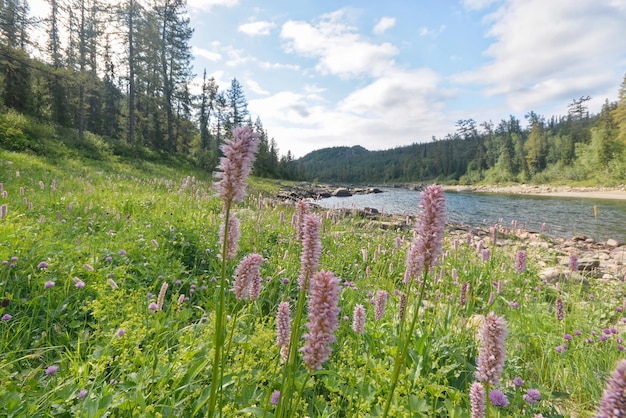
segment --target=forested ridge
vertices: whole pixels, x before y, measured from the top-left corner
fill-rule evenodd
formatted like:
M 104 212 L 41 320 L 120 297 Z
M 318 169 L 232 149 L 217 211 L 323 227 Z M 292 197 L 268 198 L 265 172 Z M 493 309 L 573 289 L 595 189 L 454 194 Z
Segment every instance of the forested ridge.
M 605 101 L 599 114 L 590 114 L 587 104 L 591 97 L 586 96 L 575 99 L 568 105 L 568 115 L 546 118 L 531 111 L 525 115 L 525 120 L 521 121 L 514 116 L 496 123 L 491 121 L 479 123 L 471 119 L 459 120 L 456 125 L 457 131 L 443 138 L 382 151 L 369 151 L 360 146 L 328 148 L 314 151 L 297 160 L 299 172 L 305 179 L 322 181 L 366 183 L 371 182 L 410 182 L 435 181 L 451 183 L 472 184 L 479 182 L 496 183 L 531 182 L 546 183 L 623 184 L 626 180 L 626 75 L 620 87 L 617 102 Z
M 220 153 L 219 147 L 235 126 L 251 125 L 260 136 L 259 154 L 254 169 L 256 175 L 264 177 L 290 177 L 290 153 L 280 158 L 276 144 L 264 128 L 259 115 L 254 120 L 247 108 L 247 101 L 241 84 L 234 77 L 229 88 L 221 92 L 214 78 L 207 77 L 205 68 L 200 94 L 192 94 L 193 71 L 190 41 L 193 33 L 184 0 L 124 0 L 114 5 L 97 0 L 50 0 L 50 14 L 40 20 L 31 17 L 28 0 L 0 0 L 0 147 L 17 151 L 28 151 L 46 155 L 65 153 L 64 148 L 81 149 L 95 158 L 110 153 L 139 159 L 182 157 L 211 172 L 215 169 Z

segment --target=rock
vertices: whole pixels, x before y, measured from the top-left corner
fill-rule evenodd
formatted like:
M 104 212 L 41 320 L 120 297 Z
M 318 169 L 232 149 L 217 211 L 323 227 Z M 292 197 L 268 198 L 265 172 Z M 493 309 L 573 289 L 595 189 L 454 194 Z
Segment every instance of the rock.
M 365 207 L 363 210 L 366 214 L 371 215 L 377 215 L 381 213 L 375 208 Z
M 347 188 L 339 187 L 341 188 L 337 188 L 332 194 L 332 196 L 339 197 L 348 197 L 352 196 L 352 193 Z
M 542 269 L 539 274 L 539 278 L 546 281 L 553 282 L 562 279 L 567 279 L 570 274 L 569 270 L 558 266 L 553 267 L 549 267 Z
M 622 246 L 615 249 L 610 253 L 612 259 L 624 263 L 626 263 L 626 246 Z
M 619 246 L 619 242 L 617 240 L 613 239 L 608 239 L 606 243 L 607 246 L 612 247 L 617 247 Z
M 596 259 L 590 258 L 583 258 L 578 260 L 578 271 L 589 271 L 600 266 L 600 261 Z

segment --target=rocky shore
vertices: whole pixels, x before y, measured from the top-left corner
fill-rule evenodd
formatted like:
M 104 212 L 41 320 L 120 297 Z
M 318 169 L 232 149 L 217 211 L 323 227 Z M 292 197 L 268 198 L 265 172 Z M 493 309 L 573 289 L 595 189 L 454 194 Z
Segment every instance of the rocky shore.
M 541 185 L 532 185 L 522 184 L 520 185 L 512 185 L 508 186 L 490 185 L 468 186 L 444 186 L 444 190 L 448 191 L 465 192 L 490 193 L 513 194 L 538 195 L 561 197 L 590 198 L 601 199 L 626 200 L 626 185 L 622 185 L 614 187 L 579 187 L 563 186 Z
M 298 185 L 292 186 L 284 186 L 277 195 L 278 199 L 290 201 L 296 201 L 302 199 L 311 199 L 315 200 L 334 196 L 339 197 L 348 197 L 353 195 L 379 193 L 383 192 L 382 190 L 376 187 L 360 187 L 336 186 L 325 184 L 299 183 Z
M 526 251 L 529 256 L 536 260 L 541 268 L 539 275 L 542 279 L 550 281 L 561 280 L 578 280 L 587 281 L 591 279 L 624 282 L 626 273 L 626 243 L 611 239 L 604 242 L 597 242 L 587 236 L 579 235 L 569 238 L 556 238 L 537 232 L 498 226 L 498 238 L 494 240 L 494 230 L 468 225 L 449 224 L 446 229 L 449 240 L 465 240 L 469 238 L 474 245 L 489 248 L 493 246 L 513 248 Z M 444 186 L 444 190 L 462 192 L 496 193 L 565 196 L 586 198 L 626 199 L 626 186 L 612 188 L 598 187 L 593 188 L 553 186 L 515 185 L 517 186 Z M 382 193 L 381 189 L 374 187 L 350 187 L 302 183 L 283 189 L 277 196 L 280 201 L 294 202 L 301 199 L 313 200 L 334 196 L 350 196 L 355 194 Z M 414 218 L 394 215 L 382 215 L 375 209 L 365 208 L 364 210 L 354 209 L 335 209 L 340 216 L 352 216 L 362 219 L 362 227 L 389 230 L 410 229 Z M 575 255 L 578 260 L 577 271 L 571 271 L 569 265 L 570 255 Z M 401 187 L 413 187 L 419 190 L 423 185 L 402 185 Z

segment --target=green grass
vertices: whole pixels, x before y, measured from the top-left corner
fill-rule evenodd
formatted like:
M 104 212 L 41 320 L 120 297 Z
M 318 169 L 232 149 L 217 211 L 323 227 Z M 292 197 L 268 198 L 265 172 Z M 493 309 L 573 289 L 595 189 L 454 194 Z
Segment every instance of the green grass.
M 0 180 L 7 197 L 0 197 L 0 205 L 7 204 L 7 217 L 0 220 L 0 263 L 0 316 L 11 315 L 10 320 L 0 321 L 0 416 L 33 417 L 66 416 L 204 416 L 211 383 L 216 281 L 220 267 L 218 242 L 221 204 L 211 189 L 210 176 L 182 166 L 170 167 L 151 161 L 133 165 L 120 160 L 46 159 L 26 154 L 0 152 Z M 508 321 L 507 358 L 501 388 L 512 402 L 498 416 L 593 416 L 606 378 L 623 352 L 618 349 L 622 335 L 624 288 L 574 283 L 543 283 L 537 278 L 538 264 L 530 258 L 526 273 L 514 272 L 516 243 L 491 248 L 491 258 L 485 263 L 463 237 L 447 236 L 444 261 L 431 274 L 424 299 L 429 311 L 417 324 L 391 408 L 391 416 L 469 417 L 468 387 L 474 380 L 479 316 L 493 311 Z M 329 417 L 380 416 L 387 396 L 397 342 L 399 294 L 411 229 L 388 231 L 366 226 L 358 218 L 320 212 L 323 226 L 321 268 L 335 273 L 347 285 L 340 293 L 341 320 L 331 358 L 311 377 L 299 361 L 296 378 L 298 402 L 296 416 Z M 255 179 L 247 200 L 236 208 L 242 229 L 238 258 L 228 265 L 228 283 L 240 258 L 255 251 L 267 258 L 261 271 L 266 280 L 258 302 L 239 302 L 227 291 L 226 306 L 228 315 L 220 406 L 223 416 L 274 416 L 269 396 L 282 385 L 280 355 L 275 343 L 275 313 L 280 300 L 296 297 L 301 248 L 291 221 L 295 208 L 270 200 L 279 185 Z M 391 293 L 382 321 L 374 321 L 370 297 L 381 288 Z M 358 302 L 366 306 L 367 320 L 364 335 L 354 334 L 349 317 Z M 148 308 L 165 280 L 169 285 L 163 311 L 152 313 Z M 531 387 L 541 391 L 542 399 L 536 406 L 526 405 L 521 396 Z M 567 307 L 564 322 L 555 319 L 554 302 L 560 296 Z M 460 282 L 471 286 L 466 305 L 459 304 Z M 488 303 L 496 281 L 504 281 L 503 292 Z M 511 382 L 517 375 L 525 381 L 524 389 L 516 389 Z M 45 374 L 51 364 L 59 367 L 54 375 Z M 77 289 L 74 277 L 83 281 L 86 287 Z M 555 348 L 565 343 L 569 346 L 560 354 Z M 603 329 L 616 329 L 618 334 L 604 334 Z M 458 273 L 458 284 L 452 277 L 453 268 Z

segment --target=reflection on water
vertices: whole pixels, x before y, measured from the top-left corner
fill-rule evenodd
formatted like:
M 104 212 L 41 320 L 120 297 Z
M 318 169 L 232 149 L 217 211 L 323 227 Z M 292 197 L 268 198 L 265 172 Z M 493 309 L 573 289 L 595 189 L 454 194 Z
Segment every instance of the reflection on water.
M 562 237 L 571 237 L 576 234 L 582 234 L 600 241 L 613 238 L 626 243 L 626 201 L 622 200 L 568 198 L 558 197 L 458 192 L 446 192 L 447 217 L 448 221 L 473 225 L 489 225 L 501 222 L 505 225 L 510 225 L 513 220 L 517 221 L 518 225 L 525 224 L 527 230 L 540 231 L 542 223 L 545 223 L 545 232 L 550 235 Z M 362 209 L 366 207 L 374 208 L 385 214 L 416 214 L 419 210 L 419 192 L 399 189 L 384 189 L 384 193 L 352 196 L 342 198 L 332 197 L 315 202 L 325 208 L 349 208 Z M 598 209 L 598 220 L 594 216 L 594 204 Z

